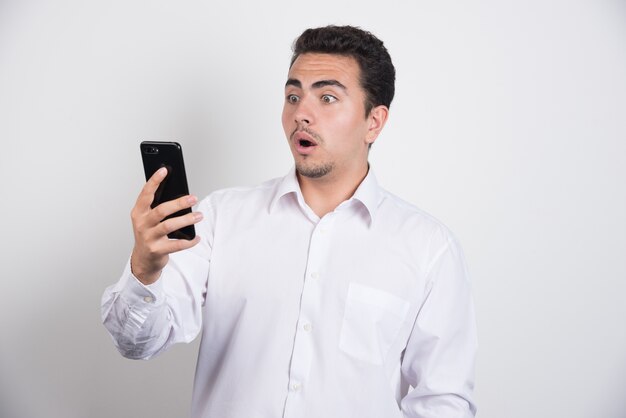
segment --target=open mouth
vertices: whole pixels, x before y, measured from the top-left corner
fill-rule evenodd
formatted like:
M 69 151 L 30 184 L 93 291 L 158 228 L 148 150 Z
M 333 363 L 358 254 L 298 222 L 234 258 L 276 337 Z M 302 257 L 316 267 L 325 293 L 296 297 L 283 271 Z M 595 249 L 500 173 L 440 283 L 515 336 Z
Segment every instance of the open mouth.
M 307 155 L 311 153 L 318 145 L 317 139 L 313 133 L 308 132 L 304 130 L 298 130 L 292 133 L 292 138 L 293 144 L 298 152 L 303 155 Z

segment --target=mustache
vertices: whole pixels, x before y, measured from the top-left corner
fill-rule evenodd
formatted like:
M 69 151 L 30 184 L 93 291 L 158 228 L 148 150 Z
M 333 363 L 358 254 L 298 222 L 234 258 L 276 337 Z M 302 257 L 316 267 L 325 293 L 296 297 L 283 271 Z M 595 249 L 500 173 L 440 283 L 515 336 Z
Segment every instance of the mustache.
M 290 136 L 290 139 L 292 139 L 296 133 L 301 132 L 307 133 L 309 135 L 313 138 L 319 143 L 323 142 L 322 138 L 314 131 L 307 127 L 306 126 L 298 125 L 293 131 Z

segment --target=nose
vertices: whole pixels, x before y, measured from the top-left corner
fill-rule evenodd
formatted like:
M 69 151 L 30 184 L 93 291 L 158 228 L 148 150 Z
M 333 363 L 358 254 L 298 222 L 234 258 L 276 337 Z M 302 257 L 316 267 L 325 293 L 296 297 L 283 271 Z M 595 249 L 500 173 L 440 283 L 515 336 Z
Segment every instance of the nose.
M 314 119 L 314 113 L 308 99 L 302 98 L 298 103 L 297 108 L 294 114 L 295 121 L 298 125 L 303 124 L 309 125 L 313 123 Z

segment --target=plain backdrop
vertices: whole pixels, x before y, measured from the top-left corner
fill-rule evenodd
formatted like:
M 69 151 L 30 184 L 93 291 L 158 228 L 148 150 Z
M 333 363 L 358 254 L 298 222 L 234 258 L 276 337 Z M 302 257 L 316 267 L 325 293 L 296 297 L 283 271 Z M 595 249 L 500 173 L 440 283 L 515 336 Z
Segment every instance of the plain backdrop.
M 122 359 L 100 321 L 100 299 L 103 289 L 117 280 L 133 245 L 129 212 L 144 181 L 138 144 L 142 139 L 175 140 L 183 144 L 191 190 L 202 197 L 218 188 L 254 184 L 286 173 L 293 163 L 279 122 L 291 43 L 305 28 L 329 24 L 355 24 L 373 32 L 385 41 L 397 68 L 397 93 L 388 124 L 371 152 L 371 163 L 382 186 L 438 217 L 454 231 L 464 246 L 474 286 L 480 344 L 476 393 L 480 418 L 626 418 L 626 2 L 617 0 L 509 0 L 250 2 L 163 0 L 56 1 L 0 0 L 0 258 L 0 417 L 9 418 L 188 417 L 198 342 L 182 345 L 149 362 Z

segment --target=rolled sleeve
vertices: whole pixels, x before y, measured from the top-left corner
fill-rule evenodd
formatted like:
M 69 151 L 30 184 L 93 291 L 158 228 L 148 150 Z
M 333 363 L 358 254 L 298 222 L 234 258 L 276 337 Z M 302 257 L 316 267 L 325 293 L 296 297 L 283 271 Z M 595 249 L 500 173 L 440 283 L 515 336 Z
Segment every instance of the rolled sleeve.
M 140 359 L 147 359 L 155 355 L 168 337 L 168 333 L 162 331 L 168 327 L 165 323 L 169 316 L 166 311 L 165 296 L 161 279 L 148 286 L 141 283 L 130 271 L 130 264 L 127 263 L 122 279 L 115 285 L 107 289 L 103 295 L 102 308 L 102 317 L 103 323 L 111 335 L 118 351 L 127 358 Z

